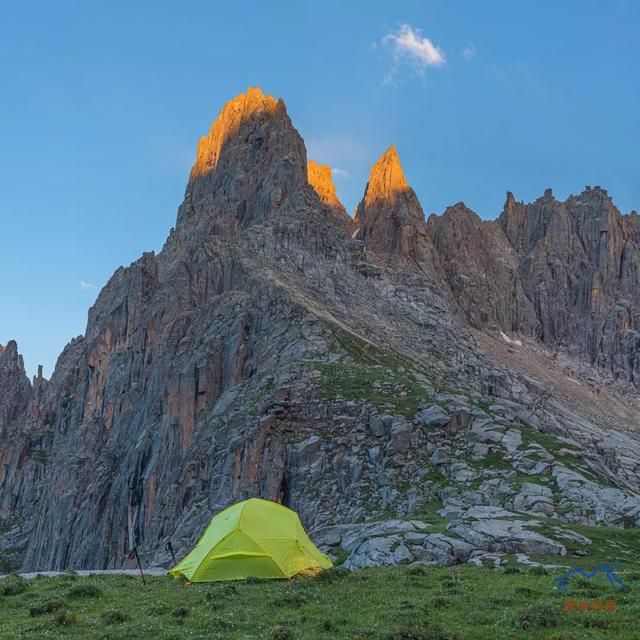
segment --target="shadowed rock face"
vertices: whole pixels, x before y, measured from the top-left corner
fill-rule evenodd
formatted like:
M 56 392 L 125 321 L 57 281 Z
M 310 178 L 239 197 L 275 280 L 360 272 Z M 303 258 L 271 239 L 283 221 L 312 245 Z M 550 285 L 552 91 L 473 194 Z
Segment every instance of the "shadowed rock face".
M 441 286 L 439 262 L 428 234 L 422 208 L 415 193 L 407 183 L 395 147 L 391 146 L 372 167 L 363 198 L 356 210 L 355 219 L 356 232 L 354 237 L 363 242 L 368 251 L 381 257 L 394 267 L 409 266 L 416 267 L 435 280 L 440 279 Z
M 556 203 L 550 195 L 531 205 L 509 202 L 499 222 L 483 222 L 461 203 L 425 223 L 420 203 L 406 182 L 393 147 L 375 164 L 357 215 L 357 238 L 340 212 L 328 169 L 306 161 L 306 150 L 282 103 L 254 89 L 228 103 L 200 145 L 176 226 L 159 254 L 147 253 L 128 267 L 117 269 L 90 310 L 85 334 L 71 341 L 60 356 L 51 380 L 28 380 L 14 341 L 0 351 L 0 525 L 0 557 L 8 547 L 26 570 L 123 566 L 130 543 L 137 546 L 145 564 L 167 560 L 163 545 L 170 539 L 179 554 L 194 543 L 213 514 L 233 502 L 255 496 L 281 501 L 298 511 L 307 527 L 418 513 L 437 502 L 454 515 L 474 505 L 530 510 L 573 521 L 618 523 L 638 516 L 640 441 L 624 411 L 631 401 L 598 389 L 613 408 L 594 417 L 560 393 L 548 407 L 539 400 L 555 390 L 477 346 L 451 296 L 474 326 L 520 331 L 560 343 L 593 335 L 569 314 L 592 314 L 591 328 L 601 327 L 596 353 L 609 355 L 612 370 L 635 376 L 638 348 L 631 340 L 637 328 L 637 216 L 624 217 L 598 192 Z M 531 442 L 543 432 L 564 438 L 559 446 L 577 451 L 575 465 Z M 516 480 L 524 473 L 555 478 L 559 492 L 525 489 Z M 438 545 L 452 546 L 441 537 L 425 540 L 429 557 L 449 557 Z M 506 549 L 511 537 L 526 535 L 492 523 Z M 486 472 L 488 454 L 512 461 Z M 452 523 L 451 536 L 480 527 Z M 446 484 L 425 479 L 437 474 Z M 459 544 L 467 556 L 470 543 Z
M 640 244 L 638 240 L 636 215 L 622 216 L 604 190 L 596 187 L 559 203 L 548 189 L 543 196 L 531 204 L 518 203 L 510 192 L 498 221 L 485 222 L 461 205 L 448 209 L 442 217 L 432 216 L 429 222 L 429 231 L 439 252 L 450 285 L 471 323 L 478 327 L 498 326 L 507 331 L 514 331 L 533 336 L 548 344 L 561 347 L 583 357 L 608 375 L 640 385 L 640 363 L 638 356 L 640 341 Z
M 631 381 L 640 387 L 640 362 L 637 355 L 640 342 L 640 245 L 631 217 L 621 215 L 606 192 L 595 187 L 559 203 L 549 191 L 534 203 L 527 205 L 508 200 L 499 221 L 519 255 L 520 264 L 519 273 L 523 288 L 535 308 L 539 324 L 538 335 L 543 341 L 569 348 L 586 355 L 591 362 L 616 377 Z
M 471 324 L 477 328 L 501 328 L 507 331 L 537 332 L 537 321 L 533 306 L 524 293 L 518 275 L 519 259 L 498 221 L 483 221 L 462 202 L 448 208 L 442 216 L 430 215 L 427 226 L 428 232 L 441 258 L 442 266 L 451 289 Z
M 12 457 L 26 453 L 17 450 L 20 431 L 26 420 L 27 409 L 32 396 L 32 387 L 26 375 L 22 356 L 18 353 L 16 341 L 9 341 L 5 348 L 0 345 L 0 445 L 0 487 L 4 484 L 6 472 L 6 467 Z

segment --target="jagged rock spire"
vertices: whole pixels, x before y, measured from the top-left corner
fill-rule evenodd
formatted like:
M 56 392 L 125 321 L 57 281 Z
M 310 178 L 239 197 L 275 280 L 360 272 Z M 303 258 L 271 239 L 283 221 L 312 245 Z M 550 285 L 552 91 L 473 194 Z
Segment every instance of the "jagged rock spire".
M 18 346 L 14 340 L 10 340 L 5 346 L 0 348 L 0 436 L 4 435 L 9 427 L 27 408 L 31 394 L 31 386 L 26 374 L 22 355 L 18 351 Z M 2 483 L 4 470 L 0 464 L 0 486 Z M 0 445 L 0 462 L 2 459 L 2 449 Z
M 354 236 L 365 243 L 367 249 L 378 254 L 393 263 L 414 264 L 435 280 L 439 272 L 437 255 L 427 233 L 423 210 L 416 195 L 406 181 L 395 146 L 390 146 L 372 167 L 363 198 L 357 208 L 355 216 L 356 232 Z
M 382 155 L 372 167 L 370 173 L 369 180 L 365 191 L 364 202 L 368 205 L 374 202 L 383 201 L 390 201 L 396 198 L 400 194 L 409 190 L 409 186 L 406 180 L 395 146 L 391 145 Z
M 336 195 L 336 188 L 332 178 L 332 172 L 331 167 L 327 164 L 322 164 L 310 159 L 307 164 L 307 175 L 309 183 L 324 203 L 331 207 L 344 207 Z
M 272 95 L 265 95 L 259 87 L 249 87 L 246 93 L 242 93 L 226 103 L 213 123 L 208 134 L 200 138 L 197 149 L 196 158 L 190 174 L 190 182 L 210 171 L 214 170 L 217 166 L 224 143 L 231 137 L 237 134 L 244 123 L 251 119 L 256 120 L 273 118 L 279 109 L 285 110 L 284 104 L 281 100 L 277 101 Z
M 332 178 L 332 168 L 327 164 L 322 164 L 310 159 L 307 164 L 307 177 L 310 185 L 322 202 L 327 206 L 331 214 L 349 229 L 353 228 L 353 221 L 347 213 L 345 208 L 339 199 L 336 192 L 336 188 Z
M 24 365 L 22 356 L 19 353 L 17 344 L 15 340 L 11 340 L 4 346 L 0 345 L 0 356 L 2 359 L 0 363 L 5 369 L 19 373 L 24 373 Z
M 299 199 L 301 190 L 308 189 L 306 174 L 306 152 L 303 140 L 292 124 L 283 101 L 264 94 L 258 87 L 250 88 L 227 103 L 213 123 L 207 136 L 201 138 L 185 195 L 185 200 L 178 213 L 177 229 L 184 229 L 189 221 L 200 223 L 231 224 L 243 227 L 270 219 L 275 210 L 295 210 L 294 202 Z

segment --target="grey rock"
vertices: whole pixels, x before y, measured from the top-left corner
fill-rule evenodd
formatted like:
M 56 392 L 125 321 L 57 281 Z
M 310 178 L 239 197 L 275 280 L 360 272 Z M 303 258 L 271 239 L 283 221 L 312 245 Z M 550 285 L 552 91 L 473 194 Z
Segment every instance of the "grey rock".
M 432 405 L 432 406 L 421 411 L 419 415 L 423 425 L 430 428 L 440 428 L 446 426 L 450 420 L 450 416 L 443 408 L 438 405 Z

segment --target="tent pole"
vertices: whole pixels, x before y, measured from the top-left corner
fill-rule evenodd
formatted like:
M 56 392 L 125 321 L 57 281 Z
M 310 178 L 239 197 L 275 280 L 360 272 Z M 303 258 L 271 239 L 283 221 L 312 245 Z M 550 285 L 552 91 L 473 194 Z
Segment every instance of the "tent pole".
M 137 547 L 134 547 L 129 557 L 131 558 L 133 556 L 135 557 L 138 567 L 143 582 L 146 586 L 146 581 L 141 564 L 139 556 L 137 549 Z
M 174 566 L 176 565 L 176 561 L 174 551 L 172 545 L 170 541 L 169 540 L 165 546 L 165 550 L 169 551 L 171 554 Z

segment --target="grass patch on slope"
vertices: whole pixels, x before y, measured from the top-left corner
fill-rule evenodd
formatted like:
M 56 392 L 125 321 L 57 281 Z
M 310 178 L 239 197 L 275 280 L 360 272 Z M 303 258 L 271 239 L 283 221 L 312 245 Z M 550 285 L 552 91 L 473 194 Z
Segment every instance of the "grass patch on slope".
M 610 564 L 619 563 L 630 570 L 640 571 L 640 528 L 626 529 L 602 526 L 589 526 L 557 520 L 541 518 L 538 526 L 530 527 L 532 531 L 536 531 L 560 542 L 567 548 L 567 555 L 563 557 L 555 556 L 544 556 L 531 555 L 532 559 L 572 566 L 588 566 L 592 568 L 605 561 Z M 590 539 L 592 544 L 586 545 L 561 537 L 558 533 L 559 529 L 573 531 Z M 575 553 L 587 553 L 584 556 Z
M 331 363 L 319 363 L 315 365 L 321 374 L 319 383 L 325 400 L 334 400 L 338 395 L 348 400 L 362 401 L 371 404 L 384 412 L 396 413 L 411 419 L 415 414 L 420 403 L 424 403 L 426 396 L 425 389 L 416 382 L 410 374 L 402 370 L 394 370 L 378 365 Z
M 466 565 L 452 568 L 419 566 L 403 568 L 363 570 L 352 574 L 339 570 L 322 573 L 318 577 L 286 581 L 257 581 L 187 585 L 169 578 L 150 578 L 146 587 L 136 578 L 116 576 L 37 578 L 11 595 L 0 596 L 0 638 L 146 639 L 163 640 L 182 638 L 262 639 L 267 638 L 303 639 L 338 638 L 382 640 L 417 640 L 518 638 L 522 639 L 639 638 L 637 630 L 640 619 L 640 574 L 622 575 L 632 589 L 627 593 L 612 592 L 603 577 L 575 586 L 575 593 L 564 594 L 553 588 L 553 573 L 533 572 L 521 566 L 501 571 Z M 616 612 L 564 611 L 564 600 L 568 598 L 615 599 Z M 77 596 L 69 597 L 72 586 L 85 583 L 96 588 L 76 589 Z

